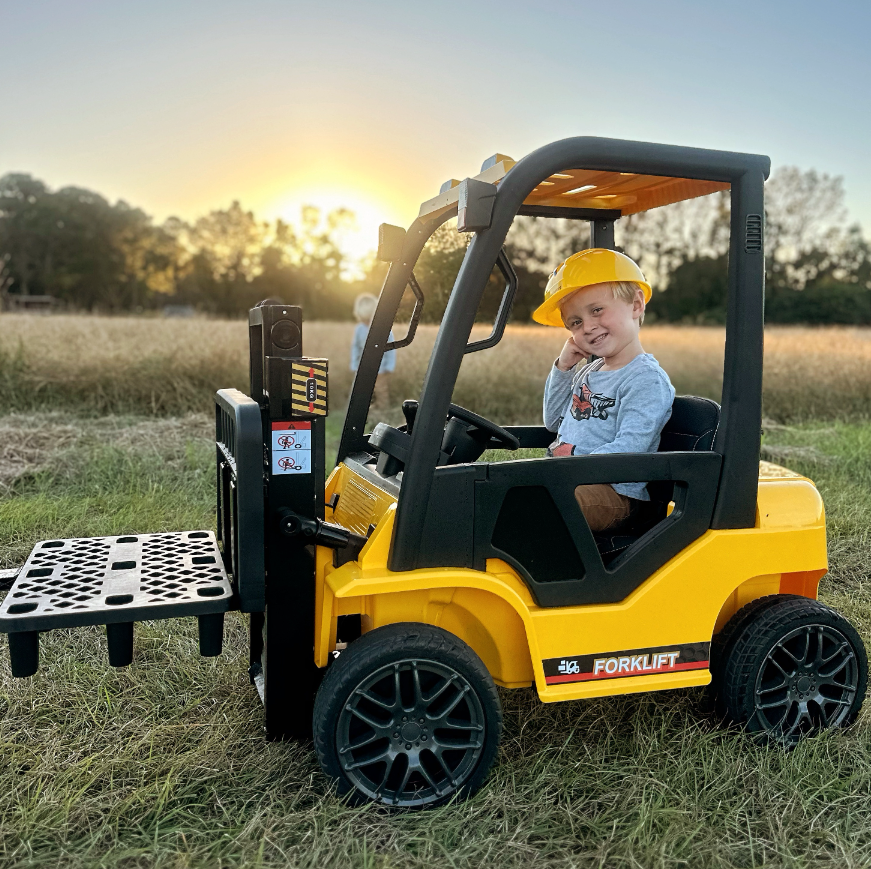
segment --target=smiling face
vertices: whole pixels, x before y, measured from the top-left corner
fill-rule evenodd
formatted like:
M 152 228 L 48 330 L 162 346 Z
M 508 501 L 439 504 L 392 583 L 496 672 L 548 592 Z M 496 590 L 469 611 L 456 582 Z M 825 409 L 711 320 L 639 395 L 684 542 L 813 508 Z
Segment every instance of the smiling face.
M 615 298 L 611 286 L 607 284 L 596 284 L 577 291 L 566 298 L 560 307 L 563 322 L 571 332 L 575 343 L 586 356 L 592 354 L 605 358 L 606 364 L 618 367 L 626 363 L 643 351 L 639 339 L 640 320 L 644 312 L 643 290 L 639 287 L 632 301 Z

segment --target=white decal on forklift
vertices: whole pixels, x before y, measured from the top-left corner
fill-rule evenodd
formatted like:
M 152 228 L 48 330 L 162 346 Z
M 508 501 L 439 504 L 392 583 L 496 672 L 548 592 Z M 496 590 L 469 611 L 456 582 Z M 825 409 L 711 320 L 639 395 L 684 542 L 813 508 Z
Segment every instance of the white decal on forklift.
M 647 654 L 643 655 L 600 658 L 593 661 L 593 675 L 597 676 L 604 672 L 609 675 L 623 673 L 627 674 L 648 671 L 668 669 L 673 668 L 680 654 L 679 650 L 651 655 Z M 565 672 L 580 672 L 576 664 L 575 670 Z M 560 667 L 560 673 L 564 671 Z
M 709 663 L 709 642 L 695 642 L 671 646 L 651 647 L 544 659 L 543 664 L 546 684 L 555 684 L 593 680 L 617 679 L 657 674 L 667 674 L 707 668 Z
M 297 422 L 293 423 L 273 423 L 272 438 L 272 471 L 273 475 L 282 474 L 307 474 L 312 472 L 311 463 L 312 437 L 311 424 L 307 422 Z

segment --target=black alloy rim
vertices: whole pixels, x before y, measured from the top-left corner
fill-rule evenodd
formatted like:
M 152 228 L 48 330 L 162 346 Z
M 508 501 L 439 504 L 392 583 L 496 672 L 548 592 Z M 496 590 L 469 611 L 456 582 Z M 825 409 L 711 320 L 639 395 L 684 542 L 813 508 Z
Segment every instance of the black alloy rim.
M 466 678 L 448 665 L 428 660 L 410 659 L 385 665 L 359 683 L 344 703 L 337 726 L 337 753 L 344 774 L 355 787 L 372 799 L 394 806 L 422 806 L 451 795 L 462 787 L 474 773 L 483 750 L 486 733 L 484 712 L 479 697 Z
M 755 713 L 764 730 L 780 742 L 793 745 L 804 735 L 843 724 L 848 717 L 856 696 L 859 677 L 858 661 L 851 644 L 841 632 L 829 626 L 815 624 L 803 626 L 788 633 L 769 650 L 757 675 L 755 690 Z

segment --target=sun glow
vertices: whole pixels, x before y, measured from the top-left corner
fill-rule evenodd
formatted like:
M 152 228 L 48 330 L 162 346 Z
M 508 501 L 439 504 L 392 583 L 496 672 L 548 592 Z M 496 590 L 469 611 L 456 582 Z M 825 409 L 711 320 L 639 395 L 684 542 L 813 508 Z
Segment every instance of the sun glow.
M 318 188 L 314 187 L 295 191 L 276 198 L 273 205 L 264 208 L 264 217 L 273 220 L 279 218 L 293 225 L 299 225 L 303 206 L 314 206 L 320 209 L 324 221 L 330 211 L 345 209 L 353 213 L 353 219 L 334 232 L 340 248 L 348 258 L 348 277 L 354 277 L 359 274 L 361 265 L 376 249 L 378 240 L 378 228 L 381 223 L 391 223 L 406 226 L 417 212 L 406 207 L 381 201 L 358 190 Z

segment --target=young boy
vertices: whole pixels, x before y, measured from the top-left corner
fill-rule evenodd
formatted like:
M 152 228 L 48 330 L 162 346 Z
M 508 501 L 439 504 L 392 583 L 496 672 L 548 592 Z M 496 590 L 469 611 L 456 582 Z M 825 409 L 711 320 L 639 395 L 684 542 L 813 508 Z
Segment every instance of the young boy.
M 354 332 L 351 349 L 350 368 L 353 373 L 357 371 L 378 301 L 374 295 L 368 294 L 360 294 L 355 300 L 353 309 L 354 315 L 358 322 Z M 385 409 L 389 403 L 389 381 L 391 373 L 395 370 L 396 360 L 396 350 L 389 350 L 383 354 L 374 389 L 373 400 L 373 408 L 381 410 Z M 394 338 L 391 330 L 388 340 L 393 342 Z
M 563 326 L 571 332 L 547 379 L 544 394 L 544 424 L 558 435 L 547 454 L 557 456 L 617 453 L 656 452 L 661 432 L 670 415 L 675 392 L 669 379 L 652 355 L 644 352 L 638 334 L 652 290 L 636 263 L 621 253 L 604 249 L 591 249 L 576 253 L 555 269 L 547 284 L 544 303 L 532 314 L 535 321 L 546 325 Z M 592 531 L 600 532 L 613 528 L 639 508 L 641 502 L 650 501 L 645 482 L 584 485 L 576 487 L 575 496 Z M 581 364 L 589 356 L 598 357 L 588 364 Z

